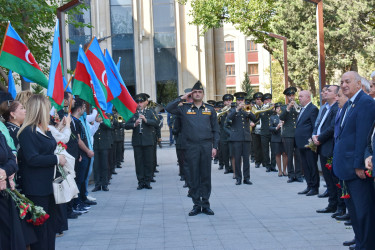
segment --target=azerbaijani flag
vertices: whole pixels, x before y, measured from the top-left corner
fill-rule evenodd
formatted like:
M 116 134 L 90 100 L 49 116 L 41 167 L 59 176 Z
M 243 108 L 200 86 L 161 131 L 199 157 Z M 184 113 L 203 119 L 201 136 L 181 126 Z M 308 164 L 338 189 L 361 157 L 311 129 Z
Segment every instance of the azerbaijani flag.
M 120 84 L 122 90 L 120 95 L 116 98 L 111 101 L 117 110 L 119 114 L 123 117 L 125 121 L 129 120 L 134 114 L 136 112 L 137 106 L 136 102 L 134 100 L 131 96 L 127 89 L 118 69 L 111 56 L 107 50 L 105 50 L 105 58 L 107 63 L 112 71 L 116 77 L 116 79 Z
M 118 71 L 120 71 L 121 58 L 120 56 L 118 60 L 117 67 Z
M 104 93 L 106 97 L 107 102 L 109 102 L 118 96 L 121 92 L 121 88 L 119 83 L 114 75 L 110 69 L 108 65 L 106 65 L 104 56 L 97 39 L 94 37 L 86 51 L 86 55 L 94 71 L 96 76 L 99 80 L 101 84 Z
M 59 32 L 58 19 L 56 22 L 55 31 L 52 49 L 51 63 L 50 68 L 49 79 L 48 83 L 47 94 L 53 101 L 54 106 L 59 105 L 62 109 L 64 98 L 64 82 L 62 64 L 62 60 L 60 44 L 60 37 Z M 55 108 L 59 109 L 59 107 Z
M 81 46 L 79 49 L 77 62 L 73 86 L 73 95 L 79 95 L 80 98 L 86 101 L 95 107 L 96 107 L 99 113 L 102 117 L 105 124 L 109 127 L 112 127 L 109 118 L 105 114 L 104 110 L 107 108 L 106 103 L 106 99 L 102 89 L 98 80 Z
M 14 100 L 16 98 L 17 92 L 16 94 L 16 89 L 14 79 L 12 74 L 12 70 L 9 70 L 8 79 L 8 93 L 10 93 Z
M 0 65 L 13 71 L 37 83 L 45 88 L 48 86 L 48 81 L 46 77 L 35 60 L 29 49 L 20 37 L 13 28 L 9 21 L 6 31 L 2 45 L 0 53 Z

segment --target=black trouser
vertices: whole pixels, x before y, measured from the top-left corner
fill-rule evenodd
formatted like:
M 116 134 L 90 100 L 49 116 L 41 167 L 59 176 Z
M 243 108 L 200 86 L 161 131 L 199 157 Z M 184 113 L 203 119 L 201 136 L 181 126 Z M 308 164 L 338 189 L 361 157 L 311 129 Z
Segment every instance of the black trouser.
M 123 142 L 121 141 L 117 141 L 114 143 L 115 155 L 115 164 L 116 166 L 120 166 L 121 165 L 122 157 L 123 159 L 122 153 L 123 155 L 122 146 Z
M 109 181 L 112 177 L 112 175 L 115 170 L 116 166 L 115 161 L 116 153 L 115 148 L 113 143 L 112 146 L 110 150 L 109 149 L 108 157 L 107 161 L 108 161 L 108 179 Z
M 156 141 L 153 147 L 153 172 L 157 171 L 156 170 L 157 160 L 157 143 Z
M 336 185 L 338 182 L 337 178 L 334 176 L 332 170 L 327 169 L 325 166 L 326 162 L 327 164 L 328 157 L 322 156 L 320 153 L 320 162 L 324 179 L 326 183 L 327 187 L 327 191 L 329 196 L 328 201 L 328 207 L 336 209 L 338 204 L 338 193 L 339 189 Z
M 253 133 L 252 135 L 253 147 L 255 160 L 255 164 L 259 164 L 259 166 L 262 162 L 262 151 L 261 136 L 258 134 Z
M 320 181 L 318 169 L 317 164 L 317 154 L 310 149 L 306 148 L 299 148 L 300 156 L 301 156 L 302 166 L 304 173 L 305 179 L 309 188 L 312 189 L 318 190 L 319 188 Z
M 250 147 L 249 149 L 250 144 L 249 141 L 243 141 L 237 142 L 239 141 L 233 141 L 231 142 L 232 146 L 232 151 L 234 155 L 235 163 L 235 171 L 236 179 L 242 180 L 241 162 L 242 163 L 243 161 L 243 179 L 245 180 L 249 180 L 250 178 L 250 166 L 249 157 Z
M 283 137 L 282 140 L 284 147 L 284 149 L 287 155 L 288 159 L 288 166 L 287 164 L 288 176 L 290 178 L 297 178 L 301 177 L 301 160 L 299 152 L 295 147 L 294 137 Z
M 107 149 L 102 149 L 100 150 L 94 150 L 94 152 L 95 158 L 94 156 L 93 170 L 94 176 L 95 186 L 103 186 L 108 185 L 108 160 L 109 150 Z
M 82 158 L 80 162 L 75 166 L 78 168 L 78 172 L 76 169 L 76 175 L 75 180 L 80 193 L 79 192 L 79 197 L 83 202 L 85 199 L 86 187 L 85 182 L 88 172 L 91 161 L 91 159 L 85 155 L 81 155 Z
M 149 184 L 152 178 L 153 174 L 154 167 L 153 164 L 153 159 L 154 147 L 155 146 L 152 145 L 148 146 L 133 146 L 134 156 L 135 161 L 136 173 L 138 181 L 138 184 Z
M 186 143 L 185 160 L 186 163 L 189 168 L 189 175 L 187 179 L 190 190 L 190 192 L 194 205 L 206 208 L 210 207 L 209 199 L 211 191 L 211 167 L 212 145 L 212 141 L 204 141 L 197 143 Z
M 125 160 L 124 159 L 124 158 L 125 144 L 124 146 L 125 141 L 123 139 L 121 142 L 121 161 Z
M 254 140 L 250 141 L 250 155 L 252 160 L 255 159 L 255 155 L 253 141 Z M 254 139 L 253 134 L 252 132 L 251 136 L 252 134 L 252 139 Z
M 359 179 L 358 177 L 354 177 L 357 179 L 349 180 L 345 181 L 345 183 L 347 190 L 350 195 L 350 198 L 345 200 L 349 212 L 356 241 L 356 249 L 375 249 L 375 205 L 375 195 L 373 183 L 374 183 L 374 178 Z
M 270 155 L 269 151 L 271 142 L 271 135 L 261 135 L 261 139 L 262 149 L 263 156 L 262 163 L 264 167 L 273 168 L 277 167 L 276 166 L 276 157 L 273 151 L 271 149 L 271 159 L 269 155 Z
M 185 162 L 184 155 L 184 149 L 180 149 L 176 148 L 177 159 L 178 161 L 179 166 L 179 170 L 180 176 L 186 178 L 184 168 L 184 160 Z
M 229 171 L 229 165 L 230 159 L 229 152 L 229 145 L 227 141 L 220 141 L 220 150 L 222 157 L 223 165 L 225 166 L 225 170 Z
M 53 194 L 45 196 L 40 196 L 28 195 L 28 197 L 36 206 L 41 206 L 44 210 L 50 217 L 43 224 L 38 226 L 34 226 L 34 230 L 37 236 L 38 241 L 35 243 L 30 245 L 32 250 L 50 250 L 55 249 L 56 229 L 56 220 L 57 206 Z

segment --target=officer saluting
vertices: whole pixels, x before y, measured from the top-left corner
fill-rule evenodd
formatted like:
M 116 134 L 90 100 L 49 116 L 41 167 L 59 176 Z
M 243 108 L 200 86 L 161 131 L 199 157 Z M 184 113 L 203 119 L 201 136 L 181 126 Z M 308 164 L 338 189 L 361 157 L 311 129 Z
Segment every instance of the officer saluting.
M 216 112 L 212 106 L 203 102 L 204 92 L 202 84 L 199 80 L 193 87 L 191 92 L 187 93 L 183 96 L 176 99 L 167 105 L 166 110 L 174 115 L 178 115 L 181 119 L 181 133 L 184 137 L 186 145 L 185 157 L 186 163 L 190 171 L 190 193 L 194 204 L 193 209 L 189 212 L 189 216 L 194 216 L 202 212 L 209 215 L 215 214 L 210 208 L 209 198 L 211 191 L 211 158 L 216 156 L 219 139 L 219 129 Z M 193 99 L 193 103 L 185 103 L 181 106 L 178 105 L 182 99 L 187 99 L 190 94 Z
M 135 102 L 138 104 L 137 111 L 132 118 L 127 121 L 124 128 L 128 130 L 133 129 L 132 141 L 132 145 L 134 150 L 134 157 L 136 169 L 136 173 L 138 181 L 138 185 L 137 189 L 139 190 L 144 188 L 151 189 L 150 182 L 152 179 L 154 167 L 153 164 L 153 147 L 155 142 L 154 138 L 155 130 L 158 126 L 158 123 L 152 111 L 146 108 L 147 104 L 147 98 L 149 98 L 148 94 L 141 93 L 135 96 Z

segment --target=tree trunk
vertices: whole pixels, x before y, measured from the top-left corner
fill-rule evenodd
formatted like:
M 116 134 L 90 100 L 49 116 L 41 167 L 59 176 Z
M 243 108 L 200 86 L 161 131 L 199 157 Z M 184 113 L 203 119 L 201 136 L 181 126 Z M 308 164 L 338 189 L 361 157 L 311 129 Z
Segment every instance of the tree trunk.
M 4 79 L 6 83 L 7 85 L 9 80 L 7 74 L 5 72 L 1 67 L 0 70 L 0 74 Z
M 30 90 L 30 83 L 25 81 L 21 75 L 20 79 L 21 77 L 21 89 L 22 91 L 26 90 Z
M 315 96 L 316 96 L 317 92 L 316 94 L 316 89 L 314 77 L 312 73 L 310 74 L 308 79 L 312 95 Z

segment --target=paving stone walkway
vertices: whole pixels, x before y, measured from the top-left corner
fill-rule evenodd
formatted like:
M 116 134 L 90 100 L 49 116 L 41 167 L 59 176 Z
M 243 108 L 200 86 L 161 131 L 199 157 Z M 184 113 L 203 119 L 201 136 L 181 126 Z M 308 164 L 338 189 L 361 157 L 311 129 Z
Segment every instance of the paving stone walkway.
M 211 208 L 215 211 L 215 216 L 199 215 L 189 218 L 188 213 L 192 208 L 192 200 L 186 196 L 187 190 L 182 187 L 183 183 L 179 180 L 174 147 L 158 149 L 158 160 L 160 173 L 156 173 L 156 183 L 152 183 L 153 190 L 136 190 L 137 185 L 132 150 L 126 150 L 123 168 L 117 169 L 118 175 L 114 176 L 108 192 L 89 193 L 97 198 L 98 205 L 92 207 L 89 213 L 82 215 L 77 220 L 69 220 L 69 230 L 55 241 L 57 250 L 83 249 L 97 250 L 148 249 L 253 249 L 348 249 L 342 246 L 342 242 L 353 238 L 352 229 L 347 227 L 331 218 L 329 214 L 317 214 L 315 210 L 326 207 L 328 199 L 296 195 L 305 188 L 305 183 L 286 183 L 287 177 L 278 177 L 276 173 L 266 173 L 263 167 L 256 169 L 251 163 L 251 180 L 254 184 L 250 186 L 246 185 L 235 186 L 231 174 L 224 175 L 222 170 L 218 170 L 218 165 L 212 164 L 212 181 Z M 320 193 L 325 190 L 321 186 Z

